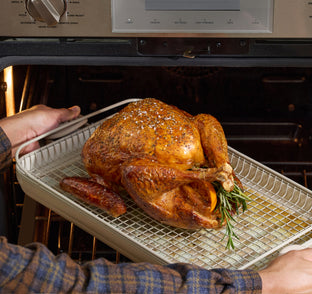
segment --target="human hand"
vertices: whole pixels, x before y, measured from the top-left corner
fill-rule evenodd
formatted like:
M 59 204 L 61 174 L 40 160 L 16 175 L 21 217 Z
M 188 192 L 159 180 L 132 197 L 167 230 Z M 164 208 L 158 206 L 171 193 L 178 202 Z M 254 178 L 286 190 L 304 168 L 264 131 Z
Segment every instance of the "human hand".
M 58 109 L 53 108 L 43 105 L 36 105 L 36 106 L 21 112 L 15 115 L 0 120 L 0 126 L 6 134 L 11 142 L 12 148 L 12 155 L 14 156 L 18 146 L 25 142 L 49 131 L 57 127 L 60 123 L 71 120 L 77 117 L 80 113 L 80 106 L 74 106 L 68 109 L 64 108 Z M 34 150 L 39 147 L 39 142 L 34 142 L 34 143 L 27 145 L 25 149 L 20 153 L 26 153 Z
M 264 269 L 259 272 L 262 280 L 262 293 L 264 294 L 268 293 L 281 294 L 312 293 L 312 248 L 307 249 L 290 251 L 284 255 L 277 257 L 268 267 Z

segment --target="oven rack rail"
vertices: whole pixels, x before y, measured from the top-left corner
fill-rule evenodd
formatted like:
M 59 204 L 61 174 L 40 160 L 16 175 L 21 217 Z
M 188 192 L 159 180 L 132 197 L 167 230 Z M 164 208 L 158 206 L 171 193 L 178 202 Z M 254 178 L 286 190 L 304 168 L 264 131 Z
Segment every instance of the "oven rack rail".
M 16 170 L 17 178 L 24 192 L 37 201 L 78 226 L 98 239 L 121 253 L 135 262 L 144 261 L 160 264 L 179 262 L 188 262 L 207 268 L 225 267 L 236 269 L 242 269 L 246 268 L 257 269 L 261 268 L 271 260 L 278 250 L 299 240 L 305 242 L 311 238 L 312 222 L 311 214 L 312 206 L 312 196 L 311 191 L 243 154 L 229 147 L 229 155 L 231 163 L 237 175 L 241 180 L 247 193 L 251 199 L 246 212 L 237 216 L 235 227 L 239 240 L 234 240 L 236 249 L 232 250 L 225 249 L 224 229 L 216 230 L 204 230 L 194 231 L 178 229 L 163 225 L 152 219 L 139 209 L 131 199 L 124 195 L 128 210 L 126 214 L 117 218 L 113 218 L 101 210 L 80 200 L 59 188 L 59 181 L 66 176 L 88 176 L 80 158 L 81 149 L 85 142 L 102 121 L 102 119 L 65 137 L 48 144 L 33 152 L 20 157 L 19 152 L 24 146 L 20 147 L 16 155 Z M 99 112 L 103 113 L 117 106 L 113 105 Z M 124 100 L 118 106 L 128 103 L 133 100 Z M 40 137 L 37 140 L 49 135 L 50 132 Z M 30 144 L 33 140 L 25 144 Z

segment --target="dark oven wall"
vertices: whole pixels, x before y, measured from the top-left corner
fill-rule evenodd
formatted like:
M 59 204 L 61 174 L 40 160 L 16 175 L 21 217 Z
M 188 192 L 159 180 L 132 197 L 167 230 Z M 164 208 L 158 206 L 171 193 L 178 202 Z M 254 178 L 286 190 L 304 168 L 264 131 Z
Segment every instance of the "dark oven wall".
M 312 108 L 311 68 L 302 68 L 212 67 L 144 67 L 116 66 L 112 67 L 64 66 L 15 66 L 16 79 L 19 79 L 16 97 L 19 104 L 19 97 L 23 97 L 23 108 L 28 107 L 33 104 L 42 103 L 57 107 L 69 106 L 76 104 L 81 106 L 83 115 L 124 99 L 136 97 L 140 98 L 149 97 L 154 97 L 175 105 L 193 114 L 204 112 L 209 113 L 217 117 L 223 126 L 230 145 L 248 155 L 262 162 L 281 161 L 303 161 L 310 160 L 310 135 Z M 24 97 L 21 96 L 24 88 Z

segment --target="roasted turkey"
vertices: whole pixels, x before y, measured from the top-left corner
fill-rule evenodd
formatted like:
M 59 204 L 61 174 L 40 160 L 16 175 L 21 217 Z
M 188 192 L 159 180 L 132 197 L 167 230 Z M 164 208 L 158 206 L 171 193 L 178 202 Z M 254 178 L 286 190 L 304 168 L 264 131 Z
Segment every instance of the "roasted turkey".
M 193 116 L 184 111 L 153 98 L 147 98 L 130 104 L 112 117 L 103 122 L 86 142 L 82 151 L 82 159 L 90 178 L 70 177 L 63 179 L 60 185 L 64 190 L 76 195 L 89 202 L 102 208 L 112 215 L 116 217 L 126 212 L 126 207 L 123 200 L 119 195 L 122 190 L 126 190 L 138 206 L 153 218 L 161 222 L 175 227 L 191 229 L 220 227 L 221 223 L 220 211 L 216 207 L 218 199 L 212 182 L 219 182 L 226 191 L 231 191 L 234 187 L 234 174 L 228 158 L 227 142 L 222 128 L 217 119 L 208 114 L 201 114 Z

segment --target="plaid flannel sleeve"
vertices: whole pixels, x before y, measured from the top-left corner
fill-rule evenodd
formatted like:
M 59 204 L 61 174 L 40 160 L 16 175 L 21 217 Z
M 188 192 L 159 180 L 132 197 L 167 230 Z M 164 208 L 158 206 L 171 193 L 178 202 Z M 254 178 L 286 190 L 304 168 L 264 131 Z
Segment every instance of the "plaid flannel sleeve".
M 240 271 L 222 269 L 210 270 L 203 269 L 189 264 L 174 264 L 166 266 L 155 265 L 147 263 L 132 263 L 114 264 L 102 258 L 87 263 L 81 266 L 74 262 L 66 253 L 55 256 L 44 246 L 36 243 L 32 244 L 27 248 L 7 243 L 6 239 L 0 237 L 0 293 L 61 293 L 65 292 L 78 293 L 177 293 L 251 293 L 261 293 L 261 278 L 256 272 L 248 270 Z
M 4 170 L 10 166 L 12 162 L 11 151 L 11 144 L 7 136 L 0 126 L 0 172 L 4 171 Z

